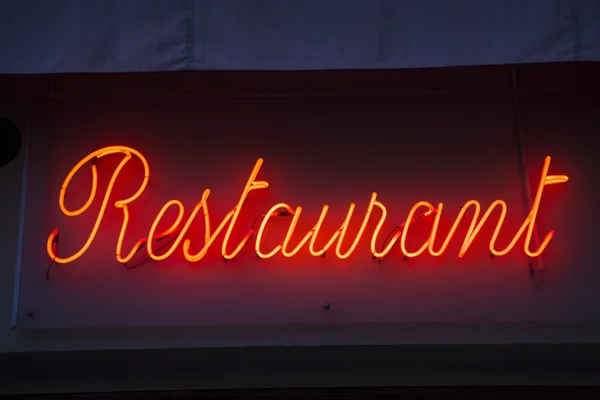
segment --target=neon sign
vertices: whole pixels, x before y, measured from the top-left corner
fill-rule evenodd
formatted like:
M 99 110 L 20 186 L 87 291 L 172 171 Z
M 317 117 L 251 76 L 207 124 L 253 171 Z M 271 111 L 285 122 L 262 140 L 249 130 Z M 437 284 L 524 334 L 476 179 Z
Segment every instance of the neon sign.
M 139 239 L 128 252 L 123 250 L 123 242 L 128 230 L 130 215 L 129 205 L 136 201 L 145 191 L 150 177 L 150 167 L 145 157 L 138 150 L 123 146 L 110 146 L 92 152 L 75 165 L 67 176 L 60 190 L 58 205 L 63 214 L 69 217 L 76 217 L 86 213 L 98 195 L 98 175 L 96 161 L 107 156 L 119 154 L 123 157 L 110 178 L 93 226 L 84 245 L 73 254 L 61 257 L 57 253 L 59 229 L 54 229 L 47 239 L 47 252 L 53 262 L 64 264 L 71 263 L 81 257 L 91 246 L 105 215 L 115 186 L 125 165 L 135 157 L 143 164 L 143 181 L 132 196 L 117 200 L 111 205 L 122 211 L 121 229 L 117 239 L 115 252 L 118 263 L 128 263 L 145 245 L 149 258 L 158 261 L 168 259 L 180 246 L 185 258 L 192 263 L 200 261 L 222 233 L 221 253 L 224 259 L 234 259 L 255 235 L 254 250 L 257 256 L 264 259 L 272 258 L 279 253 L 285 257 L 293 257 L 306 247 L 311 255 L 317 257 L 322 256 L 335 245 L 334 251 L 336 258 L 345 259 L 352 255 L 366 231 L 368 223 L 379 214 L 375 228 L 371 235 L 370 248 L 374 258 L 383 259 L 399 241 L 399 246 L 405 257 L 416 257 L 426 252 L 433 256 L 439 256 L 445 253 L 467 210 L 473 209 L 473 216 L 457 256 L 464 256 L 493 211 L 500 208 L 500 215 L 489 243 L 489 250 L 493 256 L 504 256 L 513 250 L 521 237 L 525 236 L 523 252 L 533 259 L 542 254 L 554 236 L 554 230 L 547 233 L 535 249 L 531 249 L 536 219 L 545 186 L 568 182 L 567 175 L 547 175 L 552 158 L 546 157 L 535 197 L 530 211 L 511 241 L 505 248 L 498 249 L 496 243 L 508 211 L 506 201 L 495 200 L 480 217 L 482 206 L 477 200 L 468 200 L 461 209 L 445 238 L 438 238 L 438 228 L 445 204 L 439 203 L 436 207 L 427 201 L 419 201 L 411 208 L 405 221 L 383 247 L 378 250 L 377 243 L 388 212 L 385 205 L 377 199 L 377 193 L 373 193 L 358 232 L 345 251 L 348 227 L 355 211 L 355 203 L 350 204 L 344 222 L 323 247 L 317 248 L 316 243 L 330 207 L 325 204 L 314 227 L 306 233 L 295 247 L 291 248 L 290 244 L 303 209 L 300 205 L 295 208 L 285 203 L 275 204 L 265 213 L 257 232 L 252 227 L 237 245 L 231 246 L 231 236 L 246 199 L 250 192 L 268 188 L 269 182 L 256 180 L 263 163 L 262 158 L 257 160 L 236 204 L 222 219 L 216 228 L 212 228 L 208 202 L 210 190 L 206 189 L 197 203 L 185 219 L 185 205 L 179 200 L 174 199 L 166 202 L 155 218 L 146 237 Z M 89 196 L 84 205 L 75 210 L 68 209 L 65 203 L 66 192 L 74 177 L 86 164 L 91 164 L 92 180 Z M 263 248 L 263 235 L 271 219 L 278 216 L 292 217 L 285 237 L 274 248 L 268 249 Z M 407 238 L 412 224 L 424 217 L 434 218 L 430 237 L 416 250 L 407 248 Z M 201 211 L 204 222 L 204 243 L 198 252 L 191 251 L 192 239 L 185 236 Z M 165 214 L 171 207 L 178 210 L 177 217 L 168 229 L 159 232 L 158 227 Z M 156 255 L 155 242 L 169 236 L 173 237 L 166 251 Z

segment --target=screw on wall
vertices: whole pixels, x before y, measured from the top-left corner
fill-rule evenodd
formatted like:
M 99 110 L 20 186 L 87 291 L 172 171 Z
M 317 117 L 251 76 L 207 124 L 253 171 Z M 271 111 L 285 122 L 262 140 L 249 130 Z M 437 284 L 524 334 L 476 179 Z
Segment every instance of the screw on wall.
M 34 315 L 34 311 L 32 309 L 28 309 L 26 312 L 26 315 L 30 317 L 32 317 Z
M 327 302 L 323 304 L 323 309 L 327 311 L 331 309 L 331 307 L 330 303 Z

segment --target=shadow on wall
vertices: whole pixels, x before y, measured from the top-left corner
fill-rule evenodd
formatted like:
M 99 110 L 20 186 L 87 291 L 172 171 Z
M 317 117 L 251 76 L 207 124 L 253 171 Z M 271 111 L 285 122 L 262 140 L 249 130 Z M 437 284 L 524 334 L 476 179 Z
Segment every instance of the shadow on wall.
M 15 159 L 19 153 L 22 145 L 21 131 L 14 122 L 7 118 L 0 117 L 0 167 L 3 167 Z

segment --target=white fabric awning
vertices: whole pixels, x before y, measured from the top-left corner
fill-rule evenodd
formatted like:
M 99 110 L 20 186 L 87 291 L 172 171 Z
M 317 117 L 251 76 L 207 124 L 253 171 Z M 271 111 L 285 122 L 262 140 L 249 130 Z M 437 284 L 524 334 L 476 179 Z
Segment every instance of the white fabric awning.
M 600 1 L 592 0 L 241 0 L 0 0 L 0 73 L 22 74 L 80 72 L 129 72 L 195 70 L 293 70 L 406 68 L 575 61 L 600 61 Z

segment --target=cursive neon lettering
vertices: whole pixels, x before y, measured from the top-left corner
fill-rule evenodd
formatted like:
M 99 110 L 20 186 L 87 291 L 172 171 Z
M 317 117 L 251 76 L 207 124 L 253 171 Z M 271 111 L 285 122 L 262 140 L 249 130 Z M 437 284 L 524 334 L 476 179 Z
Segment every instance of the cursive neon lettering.
M 261 225 L 256 241 L 255 249 L 258 256 L 262 258 L 271 258 L 280 250 L 285 257 L 292 257 L 297 254 L 311 237 L 315 239 L 329 207 L 325 206 L 317 223 L 300 241 L 293 250 L 287 250 L 303 208 L 299 205 L 294 211 L 288 204 L 280 203 L 271 208 L 268 212 Z M 336 250 L 335 252 L 338 258 L 345 259 L 349 257 L 354 251 L 363 235 L 370 218 L 376 199 L 377 193 L 373 193 L 365 216 L 357 234 L 349 248 L 346 252 L 342 252 L 342 244 L 355 209 L 355 204 L 351 203 L 344 221 L 341 226 L 323 248 L 317 251 L 314 250 L 315 240 L 311 241 L 310 252 L 316 256 L 321 256 L 337 240 Z M 260 248 L 263 232 L 271 215 L 275 214 L 277 209 L 283 209 L 293 215 L 292 220 L 282 244 L 278 245 L 268 253 L 263 253 Z
M 525 235 L 523 252 L 533 259 L 542 254 L 554 236 L 554 231 L 548 232 L 536 249 L 532 249 L 535 224 L 545 186 L 568 182 L 567 175 L 548 175 L 551 158 L 546 157 L 535 197 L 531 209 L 508 245 L 502 249 L 497 249 L 496 243 L 508 213 L 508 205 L 501 199 L 492 202 L 480 218 L 482 205 L 474 199 L 464 203 L 445 238 L 440 243 L 438 231 L 441 219 L 444 214 L 444 203 L 440 203 L 435 207 L 427 201 L 420 201 L 414 204 L 403 223 L 394 229 L 378 250 L 378 242 L 388 215 L 387 207 L 377 199 L 377 193 L 373 192 L 356 235 L 347 245 L 345 252 L 343 248 L 356 207 L 353 202 L 349 206 L 344 221 L 320 249 L 316 244 L 330 207 L 324 204 L 316 224 L 292 247 L 291 242 L 303 211 L 303 206 L 293 207 L 286 203 L 277 203 L 264 214 L 256 235 L 254 249 L 257 256 L 266 259 L 271 258 L 280 253 L 287 258 L 297 256 L 306 246 L 310 255 L 317 257 L 323 256 L 335 243 L 335 256 L 340 259 L 347 259 L 356 251 L 373 216 L 379 212 L 379 217 L 370 239 L 370 249 L 374 258 L 381 259 L 387 256 L 399 241 L 402 254 L 406 257 L 417 257 L 426 252 L 436 257 L 446 253 L 449 244 L 468 210 L 473 209 L 472 218 L 458 253 L 458 257 L 464 256 L 493 212 L 499 208 L 500 214 L 489 242 L 490 253 L 496 256 L 504 256 L 514 249 L 518 241 Z M 234 259 L 255 235 L 253 226 L 233 249 L 229 249 L 232 234 L 248 195 L 251 191 L 269 188 L 269 182 L 257 180 L 263 161 L 260 157 L 255 164 L 236 204 L 221 220 L 216 229 L 212 231 L 208 202 L 211 190 L 205 189 L 200 199 L 187 217 L 184 203 L 174 198 L 166 202 L 155 217 L 146 236 L 138 240 L 127 254 L 123 254 L 123 242 L 126 235 L 130 217 L 129 205 L 141 196 L 147 187 L 150 171 L 148 162 L 138 150 L 124 146 L 109 146 L 91 153 L 75 165 L 67 175 L 60 191 L 58 204 L 61 211 L 66 217 L 77 217 L 87 212 L 98 195 L 98 160 L 106 156 L 120 154 L 123 158 L 113 172 L 106 189 L 93 225 L 85 242 L 78 251 L 64 258 L 57 255 L 59 229 L 53 229 L 46 243 L 47 253 L 53 261 L 63 264 L 71 263 L 83 256 L 93 243 L 105 214 L 115 186 L 120 179 L 121 170 L 134 158 L 140 161 L 143 167 L 143 180 L 132 196 L 114 201 L 115 208 L 122 210 L 123 216 L 115 253 L 118 262 L 127 263 L 144 246 L 150 258 L 156 261 L 166 260 L 180 248 L 185 258 L 190 262 L 197 262 L 203 259 L 222 232 L 221 254 L 225 260 Z M 71 210 L 65 204 L 67 190 L 74 177 L 87 163 L 91 164 L 91 188 L 86 201 L 79 209 Z M 291 217 L 285 236 L 271 249 L 265 250 L 262 243 L 266 230 L 273 217 Z M 421 219 L 431 215 L 435 215 L 429 237 L 416 249 L 407 249 L 407 240 L 411 226 Z M 198 220 L 201 211 L 204 228 L 204 242 L 197 254 L 191 251 L 192 243 L 189 232 L 194 222 Z M 172 208 L 176 209 L 176 218 L 165 231 L 158 231 L 166 213 Z M 156 241 L 173 236 L 166 251 L 156 255 Z
M 110 180 L 93 227 L 85 243 L 78 252 L 68 257 L 62 258 L 54 252 L 54 244 L 58 240 L 59 230 L 54 228 L 47 241 L 47 251 L 50 257 L 54 262 L 64 264 L 74 261 L 82 256 L 92 244 L 103 219 L 114 186 L 121 171 L 134 155 L 142 162 L 144 169 L 144 178 L 138 190 L 129 198 L 117 200 L 114 205 L 123 210 L 124 217 L 117 245 L 117 259 L 121 262 L 127 262 L 136 253 L 138 248 L 143 244 L 144 240 L 138 241 L 128 256 L 124 258 L 121 257 L 122 242 L 129 218 L 128 205 L 140 197 L 147 185 L 149 177 L 149 165 L 143 155 L 136 150 L 125 146 L 109 146 L 95 151 L 84 158 L 70 171 L 61 187 L 59 195 L 59 207 L 64 214 L 72 217 L 81 215 L 89 209 L 97 193 L 98 182 L 96 160 L 108 155 L 121 153 L 125 156 L 113 173 Z M 65 205 L 65 199 L 68 188 L 71 181 L 84 165 L 93 160 L 91 167 L 92 171 L 92 185 L 88 199 L 84 205 L 75 211 L 69 211 Z M 165 236 L 171 233 L 167 231 L 160 234 Z
M 264 253 L 261 249 L 262 238 L 267 224 L 272 216 L 276 216 L 278 214 L 278 210 L 282 209 L 292 214 L 294 211 L 291 206 L 285 203 L 279 203 L 270 208 L 263 218 L 263 220 L 259 228 L 255 244 L 255 252 L 260 258 L 267 259 L 272 257 L 278 253 L 282 249 L 283 245 L 281 244 L 276 245 L 270 252 Z M 296 215 L 293 221 L 297 221 Z
M 264 189 L 268 187 L 268 182 L 264 181 L 254 181 L 263 163 L 262 158 L 259 158 L 256 163 L 248 180 L 237 204 L 234 208 L 234 211 L 222 244 L 222 256 L 226 259 L 232 259 L 236 257 L 248 241 L 252 235 L 252 231 L 249 231 L 238 245 L 233 252 L 227 252 L 227 246 L 232 232 L 242 207 L 250 191 L 260 189 Z
M 296 227 L 298 221 L 303 209 L 300 205 L 295 210 L 291 210 L 291 206 L 288 210 L 288 212 L 292 212 L 293 214 L 292 220 L 282 244 L 281 251 L 284 256 L 289 258 L 295 256 L 302 248 L 310 238 L 314 235 L 315 229 L 311 229 L 299 242 L 294 249 L 290 250 L 288 248 L 292 237 Z M 257 240 L 258 243 L 258 237 Z

